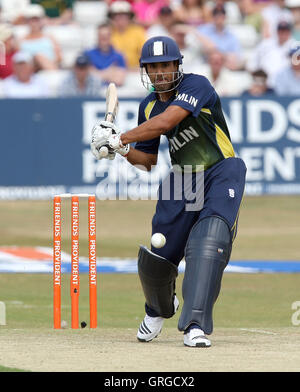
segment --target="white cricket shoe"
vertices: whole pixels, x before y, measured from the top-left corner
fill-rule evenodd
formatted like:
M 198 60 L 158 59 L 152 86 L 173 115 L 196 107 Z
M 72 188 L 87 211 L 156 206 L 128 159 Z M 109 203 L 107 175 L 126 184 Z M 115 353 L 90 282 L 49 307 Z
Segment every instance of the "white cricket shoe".
M 142 342 L 149 342 L 155 338 L 159 335 L 162 329 L 164 318 L 160 317 L 151 317 L 146 314 L 146 315 L 139 327 L 137 335 L 137 339 Z
M 164 318 L 162 317 L 150 317 L 150 316 L 146 314 L 143 321 L 142 322 L 139 327 L 137 335 L 137 339 L 142 342 L 149 342 L 151 341 L 159 335 L 162 329 Z M 178 309 L 179 305 L 179 301 L 175 294 L 174 299 L 174 314 Z
M 185 346 L 194 347 L 210 347 L 211 343 L 209 339 L 207 338 L 202 330 L 198 328 L 192 328 L 188 333 L 184 334 L 184 344 Z

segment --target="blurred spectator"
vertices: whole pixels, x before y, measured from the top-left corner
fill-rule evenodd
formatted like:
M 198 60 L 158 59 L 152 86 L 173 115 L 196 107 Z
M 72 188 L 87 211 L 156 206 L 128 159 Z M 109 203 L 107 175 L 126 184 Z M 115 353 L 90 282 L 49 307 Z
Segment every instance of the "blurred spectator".
M 7 21 L 5 17 L 5 13 L 3 11 L 2 0 L 0 0 L 0 24 L 6 23 Z
M 293 18 L 293 24 L 292 35 L 295 40 L 300 42 L 300 0 L 286 0 L 286 4 L 287 8 L 291 11 Z
M 199 74 L 201 69 L 201 65 L 205 62 L 205 57 L 210 51 L 215 49 L 215 45 L 206 37 L 201 35 L 194 27 L 183 23 L 175 23 L 171 29 L 172 37 L 176 42 L 180 50 L 184 57 L 184 72 L 191 72 Z
M 190 26 L 182 23 L 177 23 L 172 26 L 172 37 L 176 42 L 179 48 L 181 53 L 184 57 L 184 71 L 187 72 L 199 73 L 201 65 L 204 63 L 203 55 L 202 55 L 200 42 L 197 39 L 193 38 L 192 34 L 190 31 Z
M 39 5 L 35 4 L 36 5 L 30 5 L 26 10 L 25 15 L 30 31 L 23 39 L 21 42 L 21 50 L 25 51 L 31 54 L 34 58 L 36 69 L 36 71 L 41 70 L 51 70 L 58 69 L 61 59 L 61 51 L 59 46 L 55 39 L 43 32 L 43 18 L 45 15 L 44 9 Z
M 84 54 L 77 57 L 73 69 L 67 77 L 62 83 L 59 87 L 58 91 L 58 95 L 61 97 L 90 96 L 101 96 L 103 92 L 103 84 L 99 78 L 92 74 L 90 64 L 89 58 Z
M 36 4 L 41 5 L 44 9 L 47 17 L 46 22 L 48 24 L 66 24 L 72 22 L 73 16 L 73 6 L 76 0 L 30 0 L 32 4 Z
M 210 11 L 206 4 L 205 0 L 182 0 L 180 4 L 176 7 L 174 7 L 174 14 L 176 21 L 184 23 L 190 25 L 198 26 L 198 25 L 210 22 L 211 18 Z
M 239 7 L 236 0 L 208 0 L 207 3 L 206 3 L 210 13 L 211 14 L 214 8 L 217 7 L 224 7 L 226 12 L 226 24 L 233 24 L 240 23 L 241 17 L 241 15 Z M 252 2 L 254 0 L 248 0 Z
M 255 2 L 252 0 L 237 0 L 237 3 L 239 7 L 241 20 L 240 18 L 239 23 L 243 23 L 254 27 L 257 33 L 261 34 L 263 27 L 263 18 L 260 11 L 261 7 L 257 6 L 261 4 L 266 4 L 265 2 L 259 3 L 261 2 Z
M 0 79 L 3 79 L 9 76 L 13 73 L 13 67 L 12 56 L 16 53 L 18 49 L 18 45 L 16 40 L 13 35 L 13 31 L 9 24 L 2 24 L 0 27 Z
M 33 59 L 29 53 L 20 51 L 13 56 L 13 74 L 5 79 L 2 83 L 2 96 L 9 98 L 40 98 L 49 96 L 49 89 L 46 83 L 40 75 L 34 74 Z
M 22 14 L 26 7 L 30 4 L 30 0 L 0 0 L 0 22 L 11 23 L 9 24 L 14 24 L 18 23 L 19 18 L 22 18 Z
M 243 92 L 243 87 L 241 84 L 239 79 L 237 79 L 235 71 L 231 71 L 225 67 L 226 59 L 225 54 L 219 51 L 215 50 L 208 55 L 208 62 L 207 66 L 202 67 L 201 73 L 208 78 L 208 79 L 214 87 L 217 93 L 221 96 L 234 96 L 239 95 Z
M 263 22 L 263 28 L 262 32 L 263 38 L 271 38 L 276 36 L 277 32 L 277 27 L 279 22 L 284 21 L 290 23 L 292 23 L 293 20 L 291 11 L 286 8 L 285 4 L 285 0 L 273 0 L 271 4 L 266 7 L 262 10 Z
M 98 27 L 98 43 L 96 48 L 89 50 L 85 52 L 90 61 L 92 66 L 97 70 L 97 74 L 107 83 L 112 82 L 116 83 L 118 85 L 123 85 L 127 72 L 125 59 L 122 53 L 115 50 L 112 44 L 112 39 L 111 26 L 108 24 L 103 24 Z
M 212 23 L 205 24 L 198 27 L 198 31 L 203 35 L 209 38 L 215 45 L 218 50 L 222 52 L 225 56 L 225 66 L 232 70 L 240 69 L 242 65 L 242 55 L 240 43 L 238 39 L 234 34 L 230 32 L 225 23 L 226 19 L 226 13 L 225 8 L 221 5 L 214 7 L 212 14 Z
M 263 96 L 267 94 L 273 94 L 274 90 L 268 87 L 267 82 L 267 77 L 268 75 L 262 70 L 257 70 L 253 72 L 252 73 L 252 83 L 249 89 L 242 94 L 242 97 L 259 97 Z
M 148 28 L 147 33 L 147 38 L 151 38 L 155 36 L 166 36 L 170 37 L 171 35 L 171 28 L 175 21 L 174 14 L 173 10 L 168 6 L 165 6 L 160 9 L 157 23 L 154 24 Z
M 146 29 L 152 25 L 158 22 L 159 12 L 162 7 L 168 5 L 168 1 L 166 0 L 139 0 L 132 3 L 132 9 L 135 14 L 135 20 L 140 24 L 146 28 Z
M 108 16 L 111 21 L 113 29 L 112 32 L 112 43 L 116 50 L 118 50 L 124 54 L 127 66 L 132 70 L 136 70 L 139 69 L 139 60 L 142 47 L 146 39 L 145 29 L 141 26 L 136 24 L 132 20 L 134 16 L 131 6 L 127 1 L 114 1 L 109 8 Z
M 250 0 L 248 1 L 252 2 L 255 8 L 255 11 L 260 11 L 266 7 L 273 3 L 273 0 Z
M 290 62 L 289 66 L 283 69 L 276 75 L 275 80 L 275 84 L 274 88 L 277 95 L 291 95 L 300 96 L 300 45 L 291 50 L 289 54 L 290 58 Z
M 120 0 L 104 0 L 106 4 L 110 7 L 113 2 L 118 1 Z M 127 2 L 131 5 L 132 5 L 137 1 L 135 0 L 123 0 Z M 81 1 L 85 1 L 85 0 L 78 0 Z M 86 1 L 90 1 L 91 0 L 87 0 Z
M 247 67 L 248 71 L 252 72 L 258 69 L 264 70 L 268 76 L 268 86 L 273 88 L 274 84 L 274 77 L 280 70 L 288 65 L 289 61 L 288 55 L 293 43 L 291 36 L 291 25 L 286 22 L 279 22 L 277 29 L 277 37 L 264 39 L 258 44 L 248 62 Z

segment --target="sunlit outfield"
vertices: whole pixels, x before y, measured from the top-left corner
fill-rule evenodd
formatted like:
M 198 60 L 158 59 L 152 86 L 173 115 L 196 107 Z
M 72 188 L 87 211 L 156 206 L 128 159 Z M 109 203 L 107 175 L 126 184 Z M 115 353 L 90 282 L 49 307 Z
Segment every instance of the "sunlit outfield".
M 224 276 L 222 290 L 218 301 L 215 307 L 215 322 L 218 327 L 274 327 L 291 326 L 291 305 L 295 300 L 300 300 L 299 293 L 300 278 L 298 274 L 236 274 L 226 273 Z M 52 279 L 51 275 L 1 274 L 0 279 L 0 298 L 6 302 L 8 327 L 13 329 L 52 328 Z M 104 274 L 99 276 L 98 299 L 98 312 L 99 326 L 105 328 L 136 328 L 140 320 L 144 315 L 144 301 L 138 277 L 134 274 Z M 80 321 L 86 321 L 89 326 L 88 284 L 86 274 L 81 276 L 80 305 Z M 65 275 L 63 280 L 62 301 L 62 318 L 69 323 L 71 317 L 69 284 L 71 276 Z M 177 283 L 177 291 L 181 304 L 181 282 L 184 275 L 180 274 Z M 170 327 L 176 327 L 178 319 L 177 314 L 166 323 Z
M 238 235 L 234 245 L 232 260 L 260 259 L 265 260 L 300 260 L 299 243 L 300 197 L 245 197 L 241 209 Z M 225 274 L 220 300 L 216 307 L 216 319 L 221 326 L 243 323 L 280 326 L 285 324 L 290 313 L 289 304 L 297 299 L 300 280 L 297 274 L 257 274 L 253 275 Z M 136 257 L 139 244 L 150 245 L 151 221 L 155 208 L 155 201 L 97 201 L 97 234 L 98 256 L 125 257 Z M 39 327 L 49 327 L 52 323 L 52 275 L 2 274 L 0 278 L 0 300 L 6 302 L 10 327 L 30 328 L 32 324 Z M 52 246 L 52 201 L 1 201 L 0 206 L 0 213 L 2 224 L 0 228 L 0 245 L 37 246 Z M 99 274 L 99 317 L 101 326 L 130 327 L 136 325 L 137 321 L 143 314 L 143 297 L 138 277 L 130 274 Z M 82 255 L 87 255 L 87 202 L 82 200 L 80 212 L 80 246 Z M 70 252 L 70 205 L 68 201 L 63 201 L 63 250 Z M 88 320 L 88 297 L 87 276 L 82 274 L 80 295 L 82 320 Z M 64 275 L 63 280 L 63 315 L 68 321 L 70 317 L 69 275 Z M 178 279 L 178 295 L 180 295 L 182 275 Z M 122 314 L 121 318 L 116 318 L 114 314 Z
M 241 209 L 239 223 L 238 234 L 232 253 L 232 260 L 254 259 L 295 260 L 300 260 L 299 242 L 300 226 L 300 196 L 276 197 L 267 196 L 263 197 L 245 197 Z M 98 256 L 123 257 L 136 257 L 139 244 L 150 245 L 151 220 L 155 210 L 155 201 L 97 201 L 97 234 Z M 0 208 L 1 223 L 0 230 L 0 245 L 39 246 L 51 246 L 52 232 L 52 201 L 0 201 Z M 87 203 L 83 200 L 81 205 L 80 216 L 81 253 L 87 256 Z M 69 253 L 70 247 L 70 207 L 68 201 L 64 201 L 63 249 Z
M 214 321 L 217 328 L 247 329 L 251 328 L 280 329 L 291 328 L 292 303 L 300 300 L 299 292 L 300 282 L 300 274 L 239 274 L 225 273 L 220 296 L 215 306 Z M 241 209 L 238 234 L 232 255 L 232 260 L 300 260 L 299 244 L 300 224 L 300 197 L 245 197 Z M 0 336 L 5 337 L 7 331 L 13 341 L 12 333 L 36 334 L 39 330 L 47 336 L 52 332 L 52 274 L 0 274 L 0 301 L 5 301 L 7 312 L 7 326 L 0 326 Z M 155 201 L 97 201 L 97 234 L 98 256 L 123 257 L 136 257 L 139 244 L 150 245 L 151 221 L 155 208 Z M 125 331 L 132 329 L 133 336 L 137 327 L 144 314 L 144 299 L 137 274 L 98 274 L 98 314 L 99 328 L 108 331 L 112 328 Z M 0 246 L 8 245 L 27 246 L 51 246 L 52 230 L 52 201 L 1 201 L 0 206 L 1 225 L 0 230 Z M 89 326 L 88 287 L 87 274 L 81 276 L 80 303 L 80 321 L 86 321 Z M 70 275 L 63 275 L 62 318 L 70 324 Z M 87 256 L 87 230 L 86 205 L 84 200 L 80 210 L 81 254 Z M 63 248 L 66 252 L 70 252 L 70 210 L 68 202 L 64 200 Z M 172 331 L 176 329 L 179 316 L 178 314 L 166 322 L 166 327 Z M 183 274 L 180 274 L 177 281 L 177 293 L 182 305 L 181 290 Z M 9 368 L 0 359 L 0 371 L 17 371 Z M 69 327 L 64 333 L 69 337 L 77 338 Z

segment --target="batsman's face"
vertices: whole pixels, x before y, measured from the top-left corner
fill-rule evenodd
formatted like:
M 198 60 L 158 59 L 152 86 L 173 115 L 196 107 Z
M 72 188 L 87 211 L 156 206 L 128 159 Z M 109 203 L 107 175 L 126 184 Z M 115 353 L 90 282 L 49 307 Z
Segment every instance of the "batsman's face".
M 163 91 L 168 90 L 172 87 L 173 83 L 178 77 L 178 64 L 172 61 L 170 62 L 165 62 L 151 63 L 147 64 L 147 73 L 149 77 L 151 82 L 155 88 L 156 91 Z

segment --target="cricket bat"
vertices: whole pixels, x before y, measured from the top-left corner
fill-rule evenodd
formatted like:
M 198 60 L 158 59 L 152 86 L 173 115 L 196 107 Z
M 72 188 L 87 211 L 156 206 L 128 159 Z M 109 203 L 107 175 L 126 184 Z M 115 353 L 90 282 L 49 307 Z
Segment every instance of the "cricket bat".
M 115 84 L 114 83 L 110 83 L 107 89 L 106 96 L 106 106 L 105 121 L 111 122 L 114 123 L 115 121 L 118 109 L 118 102 L 117 89 Z M 100 155 L 102 158 L 107 156 L 109 152 L 109 146 L 102 146 L 99 151 Z

